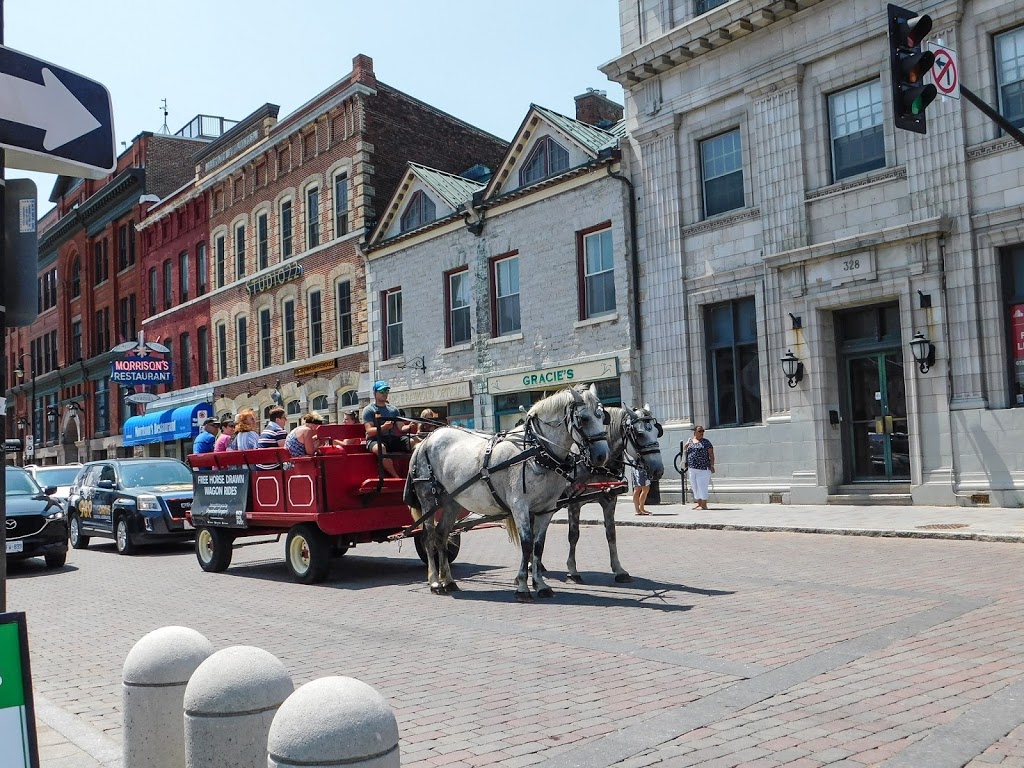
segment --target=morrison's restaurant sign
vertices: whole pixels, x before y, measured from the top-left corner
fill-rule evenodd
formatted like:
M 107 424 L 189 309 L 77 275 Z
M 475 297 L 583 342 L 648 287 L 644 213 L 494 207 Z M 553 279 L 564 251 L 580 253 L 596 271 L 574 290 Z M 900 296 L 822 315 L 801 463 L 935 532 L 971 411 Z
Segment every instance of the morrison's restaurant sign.
M 173 380 L 172 364 L 170 360 L 138 355 L 128 355 L 122 358 L 112 361 L 112 367 L 111 380 L 125 386 L 143 385 L 170 384 Z

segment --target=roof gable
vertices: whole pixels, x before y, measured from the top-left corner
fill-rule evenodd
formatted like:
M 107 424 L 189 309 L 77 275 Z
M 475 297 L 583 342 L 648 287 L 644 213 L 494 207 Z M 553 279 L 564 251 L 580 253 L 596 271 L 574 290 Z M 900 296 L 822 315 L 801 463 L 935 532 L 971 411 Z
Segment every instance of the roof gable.
M 423 190 L 437 205 L 437 219 L 445 218 L 456 212 L 476 193 L 484 188 L 484 184 L 459 176 L 410 162 L 406 172 L 387 205 L 384 214 L 370 238 L 372 244 L 398 233 L 390 231 L 400 225 L 401 216 L 413 194 L 418 190 Z

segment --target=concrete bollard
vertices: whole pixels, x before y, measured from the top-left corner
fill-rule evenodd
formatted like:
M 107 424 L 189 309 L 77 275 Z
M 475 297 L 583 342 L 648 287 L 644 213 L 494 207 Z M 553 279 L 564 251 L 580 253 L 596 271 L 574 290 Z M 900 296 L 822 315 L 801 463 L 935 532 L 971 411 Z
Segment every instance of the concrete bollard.
M 400 765 L 399 734 L 396 717 L 384 697 L 372 687 L 354 678 L 335 676 L 315 680 L 300 687 L 281 706 L 273 720 L 267 743 L 267 768 L 295 768 L 314 765 L 323 768 L 396 768 Z
M 184 695 L 185 764 L 187 768 L 257 768 L 265 765 L 267 737 L 275 712 L 295 688 L 282 662 L 265 650 L 248 646 L 233 646 L 214 653 L 198 667 L 189 682 Z
M 167 626 L 149 633 L 136 643 L 125 659 L 122 675 L 123 717 L 123 764 L 132 768 L 180 768 L 185 762 L 184 734 L 181 719 L 185 688 L 193 672 L 215 651 L 210 641 L 197 631 L 181 626 Z

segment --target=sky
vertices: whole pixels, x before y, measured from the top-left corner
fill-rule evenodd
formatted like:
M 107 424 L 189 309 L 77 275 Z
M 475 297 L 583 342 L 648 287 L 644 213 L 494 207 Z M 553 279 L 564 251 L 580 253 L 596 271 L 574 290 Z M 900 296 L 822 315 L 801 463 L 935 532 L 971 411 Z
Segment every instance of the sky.
M 352 0 L 176 0 L 170 3 L 140 3 L 135 0 L 1 0 L 4 8 L 4 45 L 103 83 L 111 92 L 118 152 L 142 131 L 159 132 L 164 124 L 162 100 L 167 99 L 167 124 L 172 134 L 200 113 L 239 120 L 267 102 L 279 105 L 281 119 L 349 72 L 356 53 L 371 55 L 378 80 L 504 139 L 511 139 L 532 102 L 573 117 L 575 97 L 590 87 L 606 91 L 608 97 L 622 104 L 622 88 L 608 80 L 597 68 L 619 54 L 618 0 L 386 0 L 374 3 Z M 40 215 L 47 210 L 55 176 L 8 169 L 8 178 L 32 177 L 39 189 Z

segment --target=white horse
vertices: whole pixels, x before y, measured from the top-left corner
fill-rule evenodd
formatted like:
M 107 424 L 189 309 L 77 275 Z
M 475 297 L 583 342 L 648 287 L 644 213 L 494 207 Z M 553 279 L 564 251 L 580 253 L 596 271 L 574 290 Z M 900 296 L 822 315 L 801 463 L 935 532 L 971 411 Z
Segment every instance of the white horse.
M 649 404 L 645 404 L 642 409 L 610 407 L 609 443 L 610 455 L 605 467 L 596 471 L 589 471 L 577 477 L 577 486 L 624 478 L 627 463 L 641 468 L 652 482 L 663 477 L 664 467 L 658 440 L 663 434 L 663 428 L 651 412 Z M 606 489 L 591 490 L 583 489 L 577 492 L 574 487 L 559 503 L 567 507 L 569 524 L 569 553 L 567 561 L 567 578 L 577 583 L 584 582 L 576 567 L 575 551 L 579 537 L 580 511 L 583 504 L 593 502 L 601 505 L 612 570 L 617 583 L 632 582 L 632 577 L 622 566 L 618 558 L 614 517 L 617 495 Z
M 504 517 L 510 536 L 521 544 L 522 558 L 516 581 L 516 596 L 521 602 L 532 599 L 527 579 L 530 570 L 539 597 L 553 597 L 553 592 L 543 579 L 539 562 L 546 531 L 558 499 L 575 477 L 577 463 L 582 461 L 598 468 L 608 460 L 608 415 L 598 399 L 596 388 L 575 387 L 551 395 L 535 404 L 527 414 L 524 424 L 507 433 L 491 436 L 454 428 L 441 428 L 431 433 L 413 451 L 403 497 L 415 520 L 422 520 L 428 567 L 428 582 L 434 594 L 445 594 L 458 589 L 451 573 L 447 549 L 448 536 L 464 511 Z

